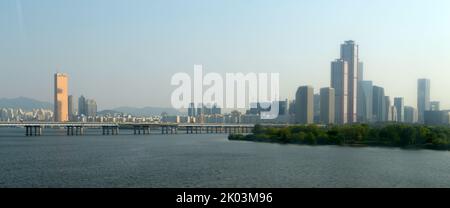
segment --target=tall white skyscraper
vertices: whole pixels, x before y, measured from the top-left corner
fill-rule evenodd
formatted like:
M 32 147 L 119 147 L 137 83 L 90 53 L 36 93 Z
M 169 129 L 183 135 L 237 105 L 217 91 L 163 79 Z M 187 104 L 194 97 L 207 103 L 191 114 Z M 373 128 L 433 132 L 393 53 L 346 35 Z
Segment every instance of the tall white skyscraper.
M 348 66 L 348 106 L 348 110 L 347 115 L 348 123 L 353 123 L 357 121 L 357 92 L 358 74 L 359 58 L 359 48 L 357 44 L 356 45 L 354 41 L 350 40 L 349 41 L 345 41 L 345 43 L 341 45 L 341 59 L 346 62 L 347 62 Z
M 422 123 L 424 122 L 424 112 L 429 110 L 431 109 L 430 100 L 430 80 L 428 79 L 419 79 L 418 82 L 417 100 L 418 116 L 419 122 Z
M 353 123 L 357 122 L 357 102 L 358 80 L 363 80 L 362 73 L 359 77 L 358 72 L 362 72 L 362 64 L 359 60 L 359 49 L 355 42 L 350 40 L 341 45 L 340 52 L 340 58 L 332 63 L 332 74 L 331 87 L 336 89 L 336 115 L 337 123 L 342 124 L 349 123 Z M 361 70 L 357 69 L 361 66 Z

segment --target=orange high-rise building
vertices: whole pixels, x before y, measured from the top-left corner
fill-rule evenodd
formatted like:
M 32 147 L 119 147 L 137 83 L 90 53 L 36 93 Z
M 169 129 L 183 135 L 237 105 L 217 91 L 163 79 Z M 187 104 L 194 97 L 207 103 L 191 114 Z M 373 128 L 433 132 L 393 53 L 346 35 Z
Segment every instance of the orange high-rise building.
M 56 73 L 54 77 L 55 88 L 54 101 L 54 121 L 57 122 L 65 122 L 69 120 L 68 115 L 68 77 L 66 74 L 60 73 Z

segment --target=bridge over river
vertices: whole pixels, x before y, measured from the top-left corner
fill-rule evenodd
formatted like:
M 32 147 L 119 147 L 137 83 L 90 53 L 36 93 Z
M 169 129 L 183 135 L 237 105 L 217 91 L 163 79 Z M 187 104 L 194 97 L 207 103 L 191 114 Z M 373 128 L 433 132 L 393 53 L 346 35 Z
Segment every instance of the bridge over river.
M 160 130 L 161 134 L 176 134 L 180 133 L 193 134 L 200 134 L 205 133 L 209 134 L 234 133 L 250 133 L 254 126 L 254 124 L 207 124 L 185 123 L 110 123 L 88 122 L 0 122 L 0 128 L 25 128 L 25 136 L 39 136 L 43 134 L 43 130 L 47 128 L 56 128 L 65 129 L 67 133 L 67 136 L 79 135 L 83 135 L 85 129 L 89 128 L 102 129 L 102 135 L 118 135 L 120 129 L 132 129 L 135 135 L 146 134 L 150 134 L 150 131 L 155 129 Z M 262 124 L 268 126 L 280 127 L 287 126 L 287 124 Z

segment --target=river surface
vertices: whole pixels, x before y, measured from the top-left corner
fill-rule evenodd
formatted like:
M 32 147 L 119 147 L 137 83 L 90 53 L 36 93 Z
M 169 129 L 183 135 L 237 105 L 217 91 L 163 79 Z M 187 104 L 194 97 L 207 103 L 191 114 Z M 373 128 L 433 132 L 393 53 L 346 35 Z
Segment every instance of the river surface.
M 450 187 L 450 151 L 418 150 L 404 150 L 396 148 L 389 148 L 286 145 L 227 140 L 227 135 L 196 134 L 190 135 L 161 135 L 156 132 L 150 135 L 133 136 L 131 131 L 121 131 L 119 136 L 101 136 L 101 130 L 88 130 L 84 136 L 64 136 L 64 131 L 60 130 L 44 129 L 44 136 L 36 137 L 24 137 L 25 129 L 0 129 L 0 187 Z

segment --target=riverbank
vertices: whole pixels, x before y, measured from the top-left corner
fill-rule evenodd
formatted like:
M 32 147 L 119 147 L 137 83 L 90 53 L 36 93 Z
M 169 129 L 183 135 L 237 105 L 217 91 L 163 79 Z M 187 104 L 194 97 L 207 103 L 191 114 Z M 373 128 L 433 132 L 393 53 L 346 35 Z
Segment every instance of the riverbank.
M 229 134 L 228 140 L 234 140 L 273 143 L 288 144 L 311 145 L 332 145 L 356 147 L 397 147 L 405 149 L 421 149 L 444 150 L 450 150 L 450 127 L 439 127 L 420 125 L 391 124 L 371 126 L 363 124 L 356 125 L 336 126 L 319 127 L 315 125 L 292 126 L 281 128 L 264 127 L 260 125 L 256 125 L 252 134 L 245 135 L 241 134 Z

